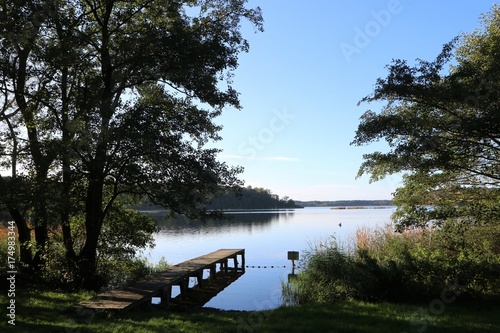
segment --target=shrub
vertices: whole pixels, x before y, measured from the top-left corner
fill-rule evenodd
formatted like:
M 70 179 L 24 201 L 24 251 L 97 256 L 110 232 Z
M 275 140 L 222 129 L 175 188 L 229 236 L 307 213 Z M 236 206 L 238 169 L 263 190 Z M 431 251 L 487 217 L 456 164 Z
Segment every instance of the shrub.
M 105 289 L 115 288 L 128 283 L 155 270 L 166 266 L 165 259 L 155 266 L 143 258 L 138 257 L 138 253 L 141 249 L 154 245 L 153 234 L 157 229 L 156 221 L 152 217 L 143 215 L 137 212 L 118 205 L 111 209 L 103 224 L 103 231 L 100 236 L 98 245 L 97 268 L 98 283 Z M 61 231 L 54 229 L 44 253 L 44 264 L 39 277 L 44 285 L 56 288 L 74 289 L 80 287 L 79 270 L 75 261 L 67 259 Z M 83 246 L 85 229 L 83 215 L 73 216 L 70 220 L 75 252 L 79 252 Z
M 374 277 L 369 270 L 364 270 L 356 261 L 354 256 L 351 255 L 341 247 L 338 246 L 338 241 L 334 240 L 328 241 L 303 254 L 302 265 L 305 269 L 296 277 L 291 284 L 283 284 L 283 292 L 285 303 L 327 303 L 342 299 L 355 298 L 362 299 L 367 292 L 364 290 L 375 284 Z
M 307 252 L 303 259 L 305 268 L 283 293 L 288 300 L 296 300 L 300 303 L 315 303 L 331 302 L 342 299 L 408 301 L 432 299 L 440 296 L 444 288 L 452 284 L 461 286 L 460 293 L 470 297 L 493 296 L 500 296 L 500 227 L 496 225 L 483 226 L 473 225 L 464 225 L 463 221 L 450 220 L 439 229 L 419 228 L 397 233 L 390 227 L 375 229 L 358 229 L 354 243 L 347 247 L 350 251 L 344 251 L 335 240 Z

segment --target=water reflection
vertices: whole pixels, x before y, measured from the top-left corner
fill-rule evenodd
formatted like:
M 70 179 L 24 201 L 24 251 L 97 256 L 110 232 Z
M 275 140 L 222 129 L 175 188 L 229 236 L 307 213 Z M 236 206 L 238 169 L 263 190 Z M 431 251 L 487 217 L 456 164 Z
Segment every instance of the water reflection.
M 187 289 L 184 297 L 180 294 L 171 299 L 171 303 L 177 305 L 195 307 L 202 307 L 221 292 L 242 276 L 246 272 L 242 271 L 241 271 L 227 273 L 223 272 L 217 272 L 215 278 L 209 277 L 203 280 L 203 287 L 201 287 L 197 284 Z
M 152 216 L 157 222 L 160 229 L 160 233 L 173 235 L 190 233 L 195 234 L 203 233 L 206 234 L 220 234 L 230 230 L 237 233 L 244 232 L 251 234 L 255 232 L 262 232 L 271 227 L 273 223 L 279 220 L 284 221 L 291 220 L 295 214 L 295 210 L 276 210 L 254 211 L 236 211 L 226 212 L 223 219 L 212 219 L 205 221 L 190 219 L 183 215 L 173 217 L 168 214 L 168 211 L 158 210 L 154 211 L 142 211 L 141 213 Z

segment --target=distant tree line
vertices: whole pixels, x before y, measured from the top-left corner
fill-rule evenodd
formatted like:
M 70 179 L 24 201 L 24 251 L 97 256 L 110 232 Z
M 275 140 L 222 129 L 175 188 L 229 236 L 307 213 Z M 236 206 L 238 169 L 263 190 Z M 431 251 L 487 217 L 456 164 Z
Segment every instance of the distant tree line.
M 225 193 L 213 198 L 206 208 L 212 210 L 237 209 L 265 209 L 288 208 L 319 207 L 350 207 L 385 206 L 393 205 L 392 200 L 348 200 L 326 201 L 296 201 L 286 196 L 280 199 L 278 195 L 272 193 L 270 189 L 256 188 L 249 187 L 241 187 L 237 189 L 228 189 Z M 132 206 L 135 209 L 140 210 L 163 209 L 161 205 L 154 205 L 149 199 L 145 197 L 141 204 Z
M 209 209 L 265 209 L 288 208 L 303 208 L 296 204 L 295 201 L 286 196 L 281 198 L 277 195 L 272 193 L 271 190 L 257 187 L 255 188 L 249 187 L 243 187 L 237 190 L 229 190 L 225 193 L 214 198 L 208 206 Z
M 306 207 L 337 207 L 366 206 L 390 206 L 393 202 L 390 200 L 340 200 L 338 201 L 297 201 L 296 204 Z

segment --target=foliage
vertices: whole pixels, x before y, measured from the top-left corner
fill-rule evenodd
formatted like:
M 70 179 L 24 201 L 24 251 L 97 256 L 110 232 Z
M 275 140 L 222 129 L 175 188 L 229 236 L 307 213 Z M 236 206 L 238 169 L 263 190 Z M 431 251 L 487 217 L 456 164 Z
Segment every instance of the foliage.
M 430 300 L 443 294 L 443 290 L 460 298 L 500 296 L 500 226 L 467 226 L 463 223 L 450 221 L 438 229 L 416 229 L 397 234 L 390 228 L 374 230 L 358 229 L 356 245 L 348 250 L 338 246 L 338 242 L 333 241 L 326 245 L 311 250 L 303 259 L 305 268 L 286 290 L 290 299 L 298 299 L 299 303 L 326 303 L 347 299 L 387 301 L 415 301 Z
M 140 214 L 139 212 L 122 207 L 115 206 L 109 214 L 104 222 L 103 231 L 99 241 L 98 249 L 100 258 L 123 257 L 134 257 L 138 249 L 154 246 L 153 233 L 158 231 L 156 221 L 150 216 Z
M 96 274 L 99 280 L 99 284 L 104 288 L 117 287 L 147 274 L 156 269 L 146 260 L 137 256 L 142 248 L 154 246 L 152 233 L 158 230 L 156 222 L 153 218 L 138 213 L 125 207 L 114 206 L 104 222 L 103 232 L 99 241 L 97 258 L 98 264 Z M 46 248 L 43 253 L 45 263 L 40 276 L 36 282 L 57 288 L 67 288 L 71 289 L 79 286 L 82 278 L 79 273 L 75 262 L 66 259 L 66 253 L 63 243 L 63 237 L 60 231 L 54 229 Z M 72 217 L 71 223 L 75 250 L 81 249 L 85 241 L 85 224 L 83 215 Z M 164 259 L 157 267 L 159 269 L 166 266 Z
M 228 191 L 213 198 L 208 206 L 211 209 L 265 209 L 288 208 L 302 208 L 296 205 L 294 200 L 286 196 L 280 199 L 278 195 L 272 194 L 271 190 L 260 188 L 253 188 L 249 186 L 245 188 L 228 189 Z
M 395 191 L 393 203 L 398 207 L 393 216 L 397 229 L 401 231 L 406 228 L 432 226 L 436 227 L 450 220 L 460 221 L 464 223 L 476 225 L 497 224 L 500 219 L 500 207 L 496 204 L 500 199 L 500 192 L 499 188 L 483 187 L 465 187 L 458 182 L 449 180 L 443 181 L 441 175 L 423 175 L 419 173 L 403 176 L 404 185 Z
M 98 258 L 97 275 L 105 281 L 105 286 L 110 287 L 116 287 L 131 281 L 138 277 L 146 275 L 149 271 L 147 262 L 136 257 L 140 249 L 150 246 L 154 246 L 153 232 L 158 231 L 157 223 L 152 217 L 143 215 L 137 212 L 122 207 L 118 208 L 115 206 L 104 222 L 103 231 L 100 238 L 98 246 Z
M 364 145 L 383 139 L 388 143 L 389 152 L 376 152 L 365 155 L 358 176 L 368 172 L 373 180 L 378 180 L 392 173 L 407 172 L 403 188 L 397 189 L 395 201 L 400 208 L 397 218 L 400 228 L 422 224 L 431 219 L 441 221 L 451 218 L 476 219 L 477 223 L 498 220 L 498 211 L 493 203 L 498 202 L 500 137 L 498 104 L 500 100 L 498 80 L 500 69 L 498 57 L 500 30 L 500 6 L 494 5 L 489 13 L 482 16 L 482 28 L 460 36 L 444 46 L 442 51 L 433 62 L 418 60 L 414 66 L 403 60 L 395 60 L 388 67 L 389 75 L 384 79 L 378 79 L 373 94 L 363 98 L 361 102 L 386 102 L 381 112 L 366 111 L 361 118 L 353 144 Z M 420 206 L 430 205 L 442 207 L 434 210 L 426 210 Z
M 8 233 L 9 231 L 7 227 L 1 224 L 0 225 L 0 268 L 2 272 L 4 272 L 9 271 L 8 264 L 9 263 L 8 258 Z
M 217 161 L 219 150 L 205 147 L 208 142 L 220 140 L 218 133 L 221 128 L 213 122 L 225 107 L 241 108 L 237 93 L 231 85 L 231 77 L 238 64 L 238 55 L 250 48 L 241 31 L 241 21 L 246 20 L 262 31 L 261 8 L 248 9 L 244 0 L 205 1 L 155 0 L 124 1 L 120 0 L 22 1 L 4 0 L 0 12 L 0 95 L 0 129 L 2 156 L 0 163 L 12 171 L 7 183 L 24 186 L 1 186 L 0 203 L 9 210 L 20 231 L 20 242 L 24 245 L 34 232 L 35 252 L 22 248 L 23 261 L 35 271 L 42 270 L 46 262 L 45 251 L 52 247 L 49 230 L 60 230 L 66 259 L 76 266 L 85 288 L 96 288 L 95 274 L 98 268 L 98 249 L 105 240 L 117 246 L 135 242 L 145 244 L 150 226 L 134 216 L 128 216 L 145 231 L 133 233 L 122 224 L 112 224 L 123 219 L 111 215 L 124 214 L 113 209 L 122 195 L 145 196 L 173 211 L 195 216 L 206 216 L 205 203 L 222 188 L 242 185 L 237 176 L 242 170 Z M 73 239 L 72 222 L 75 217 L 84 219 L 83 242 Z M 102 235 L 106 232 L 120 231 L 120 235 Z
M 300 304 L 315 303 L 331 303 L 338 300 L 353 299 L 363 298 L 360 288 L 364 284 L 368 284 L 371 277 L 366 275 L 356 264 L 353 257 L 347 255 L 341 252 L 337 246 L 324 248 L 314 254 L 310 253 L 303 259 L 306 264 L 306 269 L 300 273 L 297 281 L 292 281 L 292 285 L 296 284 L 297 298 Z

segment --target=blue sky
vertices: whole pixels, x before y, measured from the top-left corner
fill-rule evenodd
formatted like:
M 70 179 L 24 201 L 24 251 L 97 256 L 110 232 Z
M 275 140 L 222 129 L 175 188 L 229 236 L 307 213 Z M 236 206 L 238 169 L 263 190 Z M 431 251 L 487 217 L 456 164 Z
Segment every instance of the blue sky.
M 250 26 L 244 26 L 245 35 L 250 43 L 250 52 L 240 56 L 240 65 L 235 74 L 233 85 L 240 93 L 243 111 L 228 109 L 216 121 L 224 127 L 220 134 L 223 140 L 215 145 L 223 150 L 219 159 L 231 165 L 241 165 L 246 169 L 241 176 L 246 185 L 268 188 L 275 194 L 301 200 L 389 199 L 399 183 L 399 176 L 393 176 L 376 183 L 369 184 L 368 177 L 355 178 L 364 153 L 387 149 L 383 142 L 364 147 L 350 146 L 362 113 L 368 109 L 379 110 L 381 105 L 356 104 L 360 99 L 372 92 L 377 78 L 387 76 L 385 65 L 398 58 L 412 62 L 416 59 L 433 60 L 439 53 L 443 45 L 462 32 L 470 32 L 480 26 L 480 15 L 489 11 L 495 1 L 393 0 L 370 1 L 328 0 L 303 1 L 295 0 L 250 0 L 249 6 L 260 6 L 263 12 L 265 32 L 255 34 Z
M 243 31 L 250 44 L 250 52 L 242 54 L 233 81 L 233 87 L 239 92 L 243 110 L 228 109 L 215 121 L 222 126 L 222 141 L 215 143 L 215 147 L 223 149 L 218 158 L 232 166 L 241 165 L 246 170 L 240 177 L 248 185 L 267 188 L 282 197 L 287 196 L 299 200 L 389 199 L 399 184 L 400 177 L 394 176 L 370 185 L 367 176 L 355 180 L 364 153 L 388 149 L 383 142 L 364 147 L 350 146 L 361 115 L 368 109 L 379 110 L 381 105 L 357 105 L 359 100 L 372 92 L 377 78 L 387 76 L 386 66 L 393 59 L 405 59 L 412 62 L 416 59 L 433 60 L 439 53 L 443 45 L 462 32 L 470 32 L 480 26 L 480 15 L 489 11 L 496 1 L 476 0 L 369 0 L 249 0 L 248 7 L 260 6 L 263 12 L 265 32 L 256 34 L 250 24 L 243 24 Z

